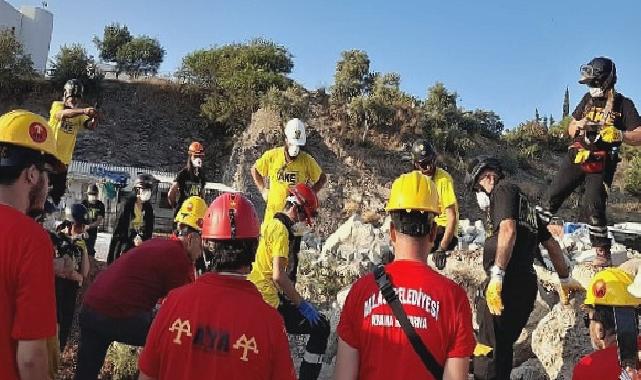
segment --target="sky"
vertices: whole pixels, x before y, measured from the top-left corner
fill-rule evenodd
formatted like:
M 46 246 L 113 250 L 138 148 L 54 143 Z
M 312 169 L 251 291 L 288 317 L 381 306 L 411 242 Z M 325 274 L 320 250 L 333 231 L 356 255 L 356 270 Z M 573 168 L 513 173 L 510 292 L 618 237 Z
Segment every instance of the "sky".
M 309 89 L 332 85 L 337 60 L 342 50 L 361 49 L 368 53 L 372 71 L 400 73 L 402 90 L 423 99 L 428 88 L 438 81 L 459 94 L 459 105 L 467 109 L 482 108 L 497 111 L 509 129 L 533 117 L 537 107 L 542 116 L 552 114 L 557 121 L 561 118 L 564 89 L 569 86 L 572 109 L 587 89 L 577 83 L 580 65 L 594 57 L 603 55 L 613 58 L 618 68 L 618 91 L 641 103 L 641 32 L 638 26 L 641 3 L 637 0 L 619 0 L 612 9 L 606 1 L 548 0 L 525 1 L 517 0 L 405 0 L 270 0 L 184 0 L 180 1 L 150 0 L 47 0 L 47 7 L 54 15 L 54 27 L 50 55 L 55 55 L 61 45 L 79 42 L 97 57 L 92 39 L 95 34 L 101 36 L 105 25 L 115 21 L 127 25 L 133 35 L 145 34 L 158 39 L 167 52 L 160 72 L 173 72 L 179 67 L 184 56 L 197 49 L 245 41 L 255 37 L 267 38 L 287 47 L 294 57 L 294 67 L 291 77 Z M 40 5 L 38 0 L 8 0 L 13 6 Z

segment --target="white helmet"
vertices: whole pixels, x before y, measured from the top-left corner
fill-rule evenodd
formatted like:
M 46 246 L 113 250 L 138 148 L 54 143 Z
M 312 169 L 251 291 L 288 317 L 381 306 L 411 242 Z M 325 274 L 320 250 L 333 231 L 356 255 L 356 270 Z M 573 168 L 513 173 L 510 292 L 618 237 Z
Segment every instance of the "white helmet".
M 285 130 L 285 135 L 287 140 L 291 145 L 300 146 L 304 146 L 306 143 L 306 129 L 305 125 L 302 121 L 296 118 L 290 120 L 286 123 Z

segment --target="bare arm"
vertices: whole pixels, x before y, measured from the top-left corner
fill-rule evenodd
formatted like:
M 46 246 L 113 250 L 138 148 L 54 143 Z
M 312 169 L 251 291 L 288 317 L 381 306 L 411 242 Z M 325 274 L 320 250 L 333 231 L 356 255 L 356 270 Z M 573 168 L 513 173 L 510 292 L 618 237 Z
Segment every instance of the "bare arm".
M 439 248 L 446 250 L 450 244 L 455 234 L 458 223 L 457 213 L 456 211 L 458 206 L 455 204 L 445 209 L 445 211 L 447 218 L 447 225 L 445 229 L 444 235 L 441 241 Z
M 359 353 L 357 349 L 353 348 L 339 337 L 338 343 L 338 347 L 336 363 L 334 375 L 334 380 L 356 380 L 358 375 L 359 365 Z
M 580 121 L 573 118 L 569 124 L 568 127 L 568 133 L 570 137 L 571 138 L 575 137 L 576 133 L 579 128 L 583 127 L 584 123 L 583 119 Z
M 623 135 L 623 142 L 631 146 L 637 146 L 641 145 L 641 125 L 633 130 L 624 132 Z
M 20 377 L 23 380 L 38 379 L 36 380 L 50 379 L 48 367 L 49 364 L 48 359 L 47 344 L 45 339 L 40 340 L 24 340 L 18 341 L 16 357 L 17 364 Z
M 298 306 L 301 302 L 302 298 L 295 288 L 295 285 L 291 281 L 287 275 L 286 270 L 286 259 L 281 257 L 274 257 L 273 262 L 273 268 L 272 279 L 277 286 L 282 290 L 287 297 L 294 305 Z
M 104 219 L 102 216 L 97 216 L 96 221 L 90 224 L 89 227 L 92 228 L 98 228 L 102 223 Z
M 265 186 L 264 177 L 259 173 L 255 167 L 256 166 L 252 166 L 251 171 L 251 175 L 254 182 L 259 191 L 261 192 L 264 190 Z
M 516 221 L 512 219 L 505 219 L 500 222 L 498 239 L 495 260 L 495 265 L 504 270 L 506 269 L 510 259 L 516 238 Z
M 464 358 L 448 358 L 445 363 L 444 370 L 444 380 L 468 380 L 469 362 L 469 357 Z
M 325 173 L 321 173 L 321 174 L 318 181 L 312 186 L 312 189 L 317 193 L 320 191 L 327 181 L 327 177 L 326 177 Z
M 141 371 L 140 372 L 138 379 L 139 380 L 156 380 L 156 379 L 149 376 L 145 374 Z
M 90 116 L 88 115 L 96 112 L 93 108 L 69 108 L 67 109 L 63 109 L 57 112 L 55 116 L 57 119 L 62 120 L 68 118 L 76 117 L 77 116 L 86 115 Z
M 174 182 L 171 187 L 168 193 L 167 198 L 168 202 L 171 207 L 175 207 L 177 195 L 179 190 L 179 186 L 177 182 Z
M 558 243 L 553 237 L 542 243 L 542 244 L 547 251 L 557 274 L 558 274 L 559 278 L 565 278 L 569 277 L 569 269 L 566 262 L 563 254 L 561 248 Z

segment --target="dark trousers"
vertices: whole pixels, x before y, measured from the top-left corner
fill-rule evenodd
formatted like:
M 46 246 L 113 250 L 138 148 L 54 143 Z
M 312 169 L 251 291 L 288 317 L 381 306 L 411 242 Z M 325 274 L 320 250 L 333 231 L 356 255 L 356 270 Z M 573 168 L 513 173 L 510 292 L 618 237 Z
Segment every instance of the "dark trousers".
M 323 355 L 326 350 L 330 333 L 330 325 L 325 316 L 321 315 L 321 320 L 317 325 L 312 326 L 299 311 L 297 307 L 290 302 L 282 298 L 278 310 L 284 320 L 287 333 L 294 334 L 309 334 L 309 338 L 306 346 L 306 351 L 312 354 Z M 299 380 L 316 380 L 319 375 L 321 367 L 321 363 L 310 363 L 303 361 L 300 368 Z
M 136 346 L 144 346 L 151 322 L 151 312 L 141 314 L 128 318 L 110 318 L 94 311 L 84 306 L 79 316 L 80 328 L 80 342 L 77 360 L 77 368 L 74 380 L 92 380 L 96 379 L 103 365 L 109 345 L 114 341 Z
M 606 215 L 607 187 L 611 185 L 611 180 L 614 169 L 607 165 L 605 170 L 599 173 L 586 173 L 581 169 L 581 165 L 573 163 L 570 159 L 564 159 L 558 172 L 551 184 L 545 198 L 547 211 L 553 214 L 557 212 L 564 202 L 580 184 L 584 184 L 584 192 L 579 204 L 582 221 L 589 225 L 590 237 L 593 246 L 598 247 L 610 246 L 611 242 L 607 235 L 607 220 Z
M 477 319 L 479 330 L 477 338 L 478 343 L 490 346 L 493 350 L 488 356 L 474 357 L 474 379 L 479 380 L 509 380 L 513 364 L 514 345 L 526 324 L 533 309 L 538 289 L 536 276 L 533 272 L 508 273 L 505 277 L 502 289 L 502 299 L 504 310 L 500 316 L 494 316 L 489 311 L 485 297 L 485 290 L 489 279 L 482 288 L 484 292 L 476 296 Z
M 124 253 L 130 249 L 134 247 L 133 237 L 136 235 L 134 234 L 131 238 L 127 237 L 113 236 L 111 241 L 109 250 L 107 258 L 107 263 L 110 264 L 114 262 L 117 259 Z
M 433 248 L 432 247 L 431 253 L 435 252 L 440 246 L 444 236 L 445 232 L 445 227 L 441 226 L 438 226 L 437 229 L 436 235 Z M 458 239 L 456 235 L 454 235 L 446 248 L 447 251 L 451 251 L 455 249 L 458 243 Z
M 67 185 L 67 176 L 68 172 L 66 170 L 63 172 L 55 174 L 51 174 L 49 180 L 51 189 L 50 189 L 49 193 L 55 205 L 59 204 L 62 197 L 65 194 Z
M 56 277 L 55 280 L 57 318 L 59 325 L 59 343 L 61 352 L 63 352 L 65 348 L 70 332 L 75 312 L 76 303 L 79 286 L 77 281 Z
M 95 256 L 95 246 L 97 239 L 97 233 L 98 233 L 97 229 L 90 229 L 88 230 L 87 231 L 88 237 L 86 241 L 89 256 Z

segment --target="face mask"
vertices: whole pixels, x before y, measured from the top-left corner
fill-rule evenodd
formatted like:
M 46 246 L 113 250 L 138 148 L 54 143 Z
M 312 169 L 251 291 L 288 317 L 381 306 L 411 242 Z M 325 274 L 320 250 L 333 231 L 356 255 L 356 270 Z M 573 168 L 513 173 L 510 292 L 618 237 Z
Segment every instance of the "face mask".
M 478 204 L 480 208 L 484 211 L 488 209 L 490 205 L 490 199 L 488 195 L 483 191 L 478 191 L 480 192 L 476 192 L 476 199 Z
M 291 145 L 289 146 L 288 147 L 288 155 L 291 157 L 295 157 L 299 154 L 300 150 L 300 147 L 297 145 Z
M 144 190 L 140 193 L 139 197 L 142 202 L 146 202 L 150 200 L 151 198 L 151 190 Z
M 603 89 L 599 88 L 589 88 L 589 92 L 592 98 L 599 98 L 604 97 L 604 93 Z
M 97 196 L 93 195 L 88 195 L 88 200 L 91 204 L 92 203 L 96 202 L 97 198 Z
M 201 168 L 203 164 L 203 162 L 202 158 L 196 158 L 192 159 L 192 165 L 196 168 Z

